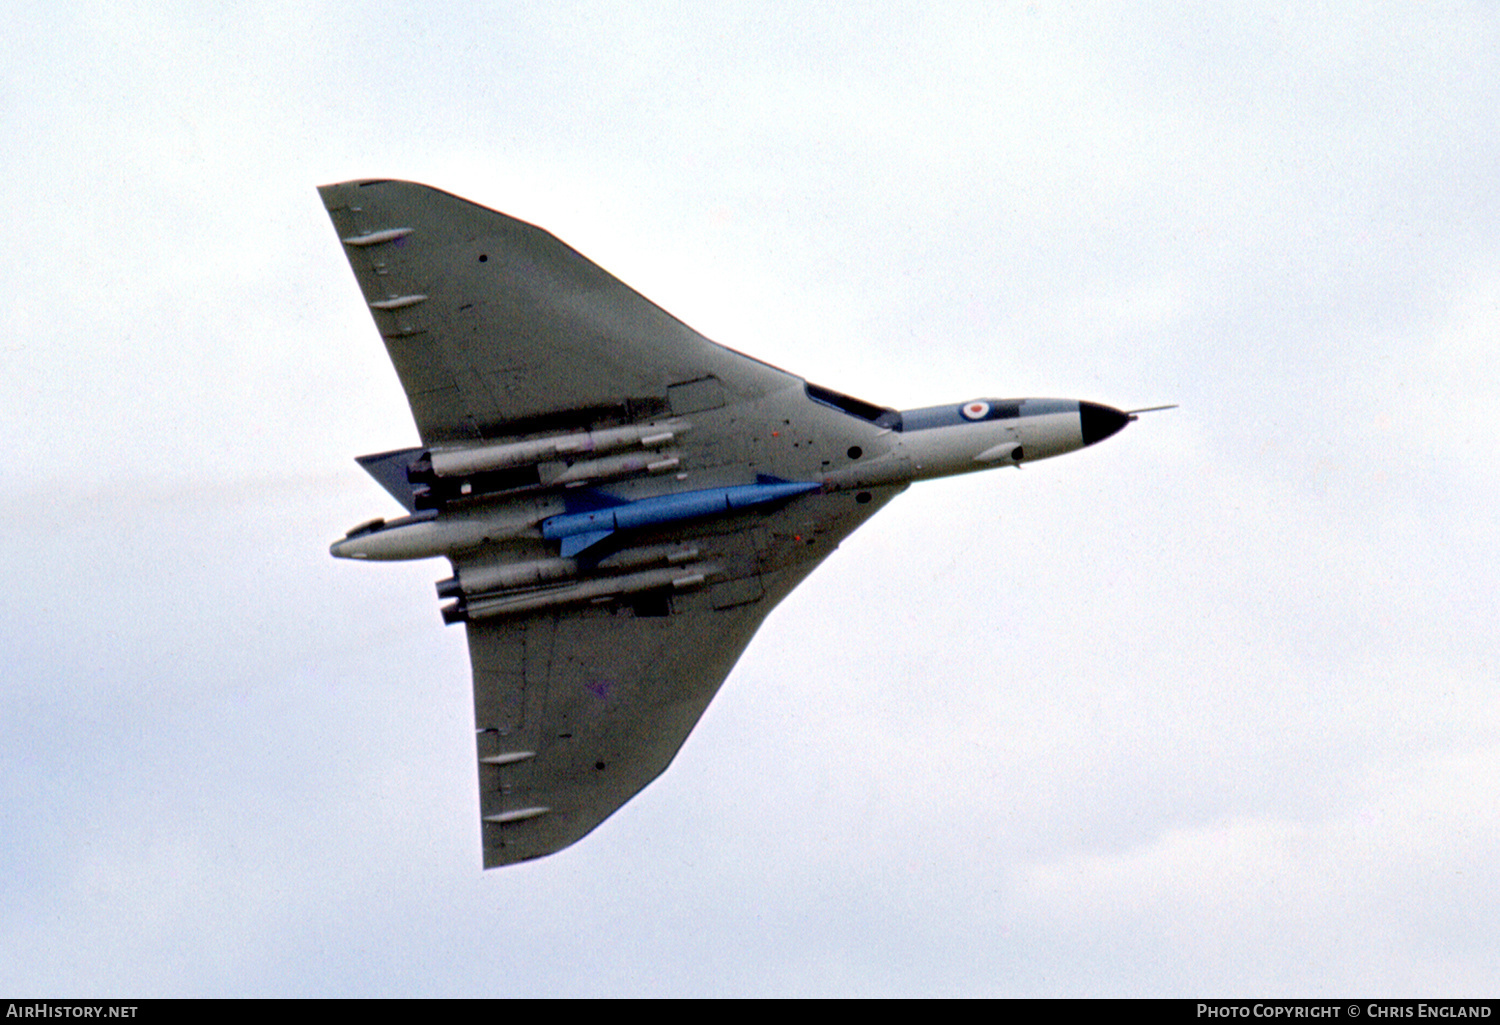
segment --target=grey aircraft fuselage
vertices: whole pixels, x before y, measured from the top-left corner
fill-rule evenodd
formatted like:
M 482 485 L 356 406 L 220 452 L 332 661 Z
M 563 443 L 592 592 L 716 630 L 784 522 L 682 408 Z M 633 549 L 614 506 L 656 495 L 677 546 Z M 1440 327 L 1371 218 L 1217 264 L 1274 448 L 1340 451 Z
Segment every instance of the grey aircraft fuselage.
M 1109 438 L 1133 418 L 1129 414 L 1096 403 L 1054 399 L 985 400 L 882 414 L 869 421 L 873 430 L 857 444 L 837 448 L 846 438 L 848 413 L 815 396 L 828 390 L 814 386 L 767 397 L 749 419 L 778 426 L 754 442 L 781 450 L 775 466 L 791 480 L 815 482 L 822 493 L 897 485 L 1036 461 L 1071 452 Z M 462 506 L 438 515 L 428 512 L 362 527 L 330 546 L 335 557 L 374 560 L 409 560 L 455 556 L 514 538 L 547 536 L 544 524 L 567 513 L 565 493 L 475 496 Z M 584 465 L 573 477 L 580 484 L 611 483 L 610 491 L 628 505 L 663 495 L 695 494 L 713 488 L 684 488 L 681 459 L 669 445 L 700 424 L 703 433 L 732 429 L 733 416 L 716 411 L 646 423 L 628 446 L 645 454 L 626 462 L 601 460 L 597 478 Z M 534 465 L 557 452 L 533 444 L 530 453 L 502 452 L 507 446 L 473 446 L 429 452 L 435 465 L 445 453 L 453 457 L 460 477 L 465 469 L 477 475 L 494 466 Z M 610 481 L 633 471 L 643 474 L 638 479 Z M 670 522 L 648 518 L 641 527 Z M 708 518 L 715 510 L 682 519 Z M 740 510 L 725 506 L 723 514 L 732 515 Z M 557 440 L 583 438 L 575 433 Z

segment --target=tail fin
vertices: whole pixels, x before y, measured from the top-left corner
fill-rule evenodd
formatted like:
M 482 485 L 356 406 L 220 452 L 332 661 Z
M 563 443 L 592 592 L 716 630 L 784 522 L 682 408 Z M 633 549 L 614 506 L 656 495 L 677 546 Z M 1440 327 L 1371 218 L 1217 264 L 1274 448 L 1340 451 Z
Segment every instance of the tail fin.
M 409 512 L 416 512 L 416 506 L 414 490 L 408 478 L 408 468 L 425 452 L 423 448 L 418 447 L 356 457 L 356 461 Z

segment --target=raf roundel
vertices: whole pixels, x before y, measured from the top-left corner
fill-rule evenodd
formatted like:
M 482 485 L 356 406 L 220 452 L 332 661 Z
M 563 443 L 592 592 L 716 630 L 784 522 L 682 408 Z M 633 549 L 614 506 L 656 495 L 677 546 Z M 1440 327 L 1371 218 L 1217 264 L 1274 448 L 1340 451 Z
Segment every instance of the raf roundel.
M 989 403 L 982 401 L 974 401 L 964 405 L 961 409 L 962 415 L 967 419 L 973 421 L 983 420 L 988 414 L 990 410 Z

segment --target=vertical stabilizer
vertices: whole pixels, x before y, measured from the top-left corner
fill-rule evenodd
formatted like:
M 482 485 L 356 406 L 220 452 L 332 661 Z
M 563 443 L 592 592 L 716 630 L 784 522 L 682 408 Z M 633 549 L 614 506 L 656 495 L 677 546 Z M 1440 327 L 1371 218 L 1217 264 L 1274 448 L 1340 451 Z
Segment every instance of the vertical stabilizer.
M 356 457 L 356 461 L 409 512 L 416 512 L 415 496 L 407 472 L 411 464 L 421 457 L 425 449 L 418 447 Z

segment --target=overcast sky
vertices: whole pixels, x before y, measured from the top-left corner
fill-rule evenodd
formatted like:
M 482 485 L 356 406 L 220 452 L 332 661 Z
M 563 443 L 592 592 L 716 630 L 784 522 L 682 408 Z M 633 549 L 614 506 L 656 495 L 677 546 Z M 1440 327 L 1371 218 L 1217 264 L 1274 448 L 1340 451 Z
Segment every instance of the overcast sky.
M 1500 8 L 1488 2 L 826 4 L 20 3 L 0 38 L 6 303 L 0 304 L 0 568 L 0 991 L 18 995 L 1494 995 L 1500 988 L 1500 458 Z M 358 521 L 399 511 L 352 457 L 416 443 L 406 403 L 314 186 L 359 177 L 413 178 L 540 224 L 708 336 L 827 385 L 898 408 L 985 397 L 1066 396 L 1128 408 L 1176 402 L 1095 448 L 1052 461 L 916 486 L 869 523 L 771 616 L 668 772 L 583 842 L 541 862 L 481 872 L 468 661 L 461 628 L 443 628 L 432 589 L 446 562 L 367 566 L 329 559 L 326 545 Z

